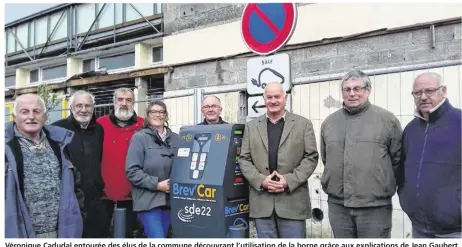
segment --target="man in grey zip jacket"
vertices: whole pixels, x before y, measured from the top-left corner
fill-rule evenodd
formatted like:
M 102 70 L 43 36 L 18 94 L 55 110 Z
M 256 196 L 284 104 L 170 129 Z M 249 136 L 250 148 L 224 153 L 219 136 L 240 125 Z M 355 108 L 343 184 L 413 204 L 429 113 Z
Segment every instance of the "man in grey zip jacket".
M 14 106 L 14 123 L 6 123 L 5 129 L 5 238 L 80 238 L 82 234 L 84 212 L 83 207 L 84 197 L 79 185 L 79 176 L 69 159 L 65 149 L 66 145 L 70 143 L 74 133 L 60 127 L 44 125 L 46 118 L 46 110 L 44 101 L 37 95 L 28 94 L 17 97 Z
M 390 238 L 392 222 L 392 197 L 395 193 L 397 188 L 395 174 L 400 163 L 402 129 L 399 120 L 390 112 L 380 107 L 371 104 L 368 100 L 371 89 L 371 82 L 367 75 L 361 71 L 356 70 L 346 74 L 342 80 L 341 87 L 344 102 L 343 108 L 327 117 L 321 127 L 321 158 L 325 166 L 321 181 L 323 190 L 328 194 L 329 218 L 335 238 Z

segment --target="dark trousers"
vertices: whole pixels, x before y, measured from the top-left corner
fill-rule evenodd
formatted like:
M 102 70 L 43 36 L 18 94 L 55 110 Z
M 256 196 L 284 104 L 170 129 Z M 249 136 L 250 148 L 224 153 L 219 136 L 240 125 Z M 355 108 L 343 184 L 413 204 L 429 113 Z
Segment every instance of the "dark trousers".
M 82 238 L 107 238 L 107 228 L 104 224 L 106 215 L 105 208 L 101 199 L 90 199 L 85 201 L 86 218 L 84 222 L 83 234 Z
M 306 224 L 305 220 L 294 220 L 282 218 L 278 216 L 274 211 L 271 216 L 267 218 L 256 218 L 255 220 L 257 235 L 258 238 L 306 238 Z
M 110 238 L 113 237 L 113 233 L 112 229 L 113 225 L 113 214 L 115 208 L 126 208 L 126 222 L 125 226 L 126 230 L 126 238 L 134 238 L 134 231 L 138 229 L 138 225 L 137 216 L 133 209 L 133 201 L 131 200 L 126 201 L 122 201 L 102 200 L 105 210 L 105 218 L 104 223 L 105 235 Z
M 329 202 L 328 205 L 328 212 L 330 224 L 333 230 L 334 238 L 391 238 L 392 216 L 392 204 L 388 205 L 375 207 L 353 208 L 345 207 L 342 205 Z

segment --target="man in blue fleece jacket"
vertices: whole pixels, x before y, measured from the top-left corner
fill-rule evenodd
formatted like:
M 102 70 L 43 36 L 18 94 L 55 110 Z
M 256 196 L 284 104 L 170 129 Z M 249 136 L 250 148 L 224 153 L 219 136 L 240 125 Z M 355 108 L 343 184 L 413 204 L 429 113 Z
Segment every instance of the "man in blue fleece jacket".
M 398 192 L 401 206 L 412 222 L 413 238 L 461 238 L 461 232 L 461 110 L 452 106 L 447 98 L 447 88 L 442 83 L 441 76 L 436 73 L 427 72 L 420 75 L 415 79 L 412 93 L 416 107 L 415 117 L 406 127 L 403 133 L 403 151 L 401 176 L 397 179 L 399 185 Z

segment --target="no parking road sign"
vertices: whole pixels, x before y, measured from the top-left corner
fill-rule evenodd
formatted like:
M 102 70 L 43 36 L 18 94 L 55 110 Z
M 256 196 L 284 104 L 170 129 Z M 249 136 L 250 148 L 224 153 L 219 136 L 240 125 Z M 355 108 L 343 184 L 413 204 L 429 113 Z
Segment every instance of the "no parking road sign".
M 249 49 L 258 54 L 265 55 L 273 53 L 282 47 L 290 38 L 296 25 L 296 7 L 294 3 L 251 3 L 246 5 L 242 15 L 241 26 L 242 36 L 245 43 Z

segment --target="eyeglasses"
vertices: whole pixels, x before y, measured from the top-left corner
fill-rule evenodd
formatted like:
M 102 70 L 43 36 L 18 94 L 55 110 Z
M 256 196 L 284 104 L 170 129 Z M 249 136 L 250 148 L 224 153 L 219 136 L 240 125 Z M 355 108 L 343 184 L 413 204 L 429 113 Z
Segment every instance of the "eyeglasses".
M 203 111 L 204 110 L 207 110 L 211 108 L 216 109 L 221 109 L 221 106 L 217 105 L 206 105 L 202 106 Z
M 352 90 L 356 93 L 360 93 L 361 92 L 368 87 L 356 87 L 354 88 L 342 88 L 342 92 L 346 94 L 349 94 Z
M 422 97 L 423 93 L 425 93 L 428 97 L 431 96 L 432 96 L 442 87 L 444 86 L 441 86 L 437 88 L 424 89 L 426 90 L 412 92 L 413 97 L 418 98 Z
M 74 106 L 75 110 L 83 110 L 81 109 L 85 108 L 89 110 L 93 109 L 94 106 L 92 105 L 88 105 L 78 104 Z
M 162 116 L 165 116 L 166 112 L 167 111 L 161 111 L 151 110 L 147 113 L 151 115 L 156 115 L 158 114 Z

